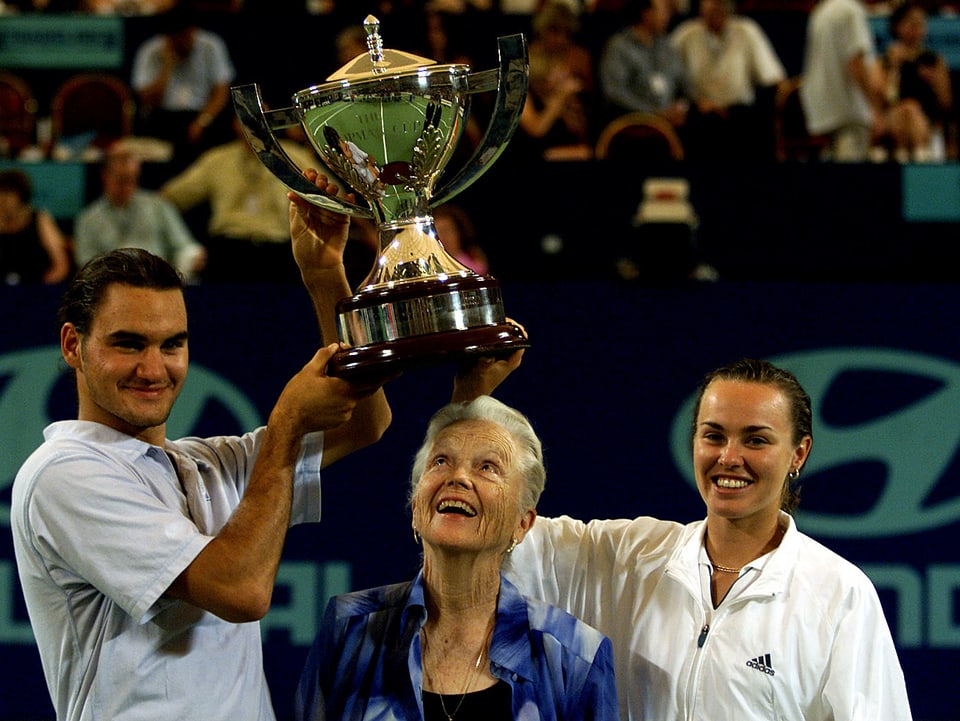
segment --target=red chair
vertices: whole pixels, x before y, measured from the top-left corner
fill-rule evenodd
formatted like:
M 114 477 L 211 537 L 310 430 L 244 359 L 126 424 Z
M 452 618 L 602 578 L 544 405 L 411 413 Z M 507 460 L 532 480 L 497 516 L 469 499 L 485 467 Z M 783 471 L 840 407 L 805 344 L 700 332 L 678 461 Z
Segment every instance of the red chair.
M 92 145 L 103 148 L 118 139 L 131 134 L 136 110 L 135 98 L 129 86 L 118 77 L 105 73 L 82 73 L 69 78 L 55 93 L 51 102 L 51 139 L 54 146 L 70 138 L 93 134 Z
M 636 161 L 679 161 L 684 159 L 685 152 L 682 142 L 673 127 L 663 118 L 646 112 L 631 112 L 614 119 L 605 126 L 598 137 L 595 147 L 595 158 L 600 159 L 614 159 Z
M 0 71 L 0 155 L 15 158 L 25 149 L 36 144 L 36 116 L 38 104 L 28 84 L 21 78 L 11 73 Z

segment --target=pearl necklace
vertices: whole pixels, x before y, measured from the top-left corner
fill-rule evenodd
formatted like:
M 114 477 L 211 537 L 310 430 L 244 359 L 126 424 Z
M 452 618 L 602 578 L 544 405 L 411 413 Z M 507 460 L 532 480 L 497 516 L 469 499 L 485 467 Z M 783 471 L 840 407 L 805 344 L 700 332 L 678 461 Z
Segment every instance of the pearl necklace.
M 450 712 L 448 712 L 443 699 L 443 694 L 438 692 L 437 695 L 440 701 L 441 708 L 448 721 L 452 721 L 462 706 L 470 687 L 478 677 L 481 664 L 492 636 L 495 620 L 495 615 L 490 622 L 489 628 L 482 644 L 476 661 L 471 671 L 466 678 L 460 698 L 455 708 Z M 429 644 L 426 628 L 422 628 L 421 632 L 424 650 L 423 656 L 424 660 L 426 656 L 426 650 Z M 424 663 L 424 672 L 426 675 L 426 667 Z

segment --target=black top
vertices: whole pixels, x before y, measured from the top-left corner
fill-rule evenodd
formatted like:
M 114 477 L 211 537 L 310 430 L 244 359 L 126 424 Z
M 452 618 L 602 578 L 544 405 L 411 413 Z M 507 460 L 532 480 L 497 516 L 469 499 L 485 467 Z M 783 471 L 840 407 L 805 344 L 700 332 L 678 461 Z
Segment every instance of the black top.
M 28 225 L 20 231 L 13 233 L 0 233 L 0 281 L 9 285 L 41 283 L 43 277 L 50 265 L 50 259 L 40 240 L 35 211 Z
M 921 106 L 928 118 L 934 122 L 940 122 L 944 120 L 945 113 L 939 103 L 936 93 L 930 83 L 921 76 L 921 67 L 931 62 L 929 56 L 922 55 L 918 60 L 903 62 L 900 67 L 900 74 L 899 97 L 903 99 L 915 99 Z
M 422 695 L 425 721 L 446 721 L 451 718 L 455 721 L 492 721 L 512 719 L 510 686 L 501 680 L 494 685 L 483 690 L 463 695 L 443 695 L 441 704 L 441 695 L 423 690 Z

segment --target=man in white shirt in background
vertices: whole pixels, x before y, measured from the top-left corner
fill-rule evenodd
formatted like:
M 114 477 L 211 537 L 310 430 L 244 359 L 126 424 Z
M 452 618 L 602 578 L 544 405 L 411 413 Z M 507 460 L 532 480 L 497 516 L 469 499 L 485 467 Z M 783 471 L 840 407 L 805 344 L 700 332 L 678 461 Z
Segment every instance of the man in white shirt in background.
M 873 35 L 869 26 L 866 6 L 862 0 L 820 0 L 809 16 L 800 97 L 808 132 L 815 135 L 826 135 L 830 137 L 829 159 L 839 162 L 861 162 L 867 159 L 872 141 L 882 130 L 883 83 Z
M 73 237 L 75 262 L 78 268 L 97 255 L 120 247 L 138 247 L 159 256 L 176 267 L 188 281 L 195 281 L 205 265 L 207 255 L 205 247 L 197 242 L 177 208 L 157 193 L 143 189 L 140 185 L 142 161 L 139 155 L 121 140 L 107 150 L 101 168 L 102 195 L 81 211 L 76 218 Z

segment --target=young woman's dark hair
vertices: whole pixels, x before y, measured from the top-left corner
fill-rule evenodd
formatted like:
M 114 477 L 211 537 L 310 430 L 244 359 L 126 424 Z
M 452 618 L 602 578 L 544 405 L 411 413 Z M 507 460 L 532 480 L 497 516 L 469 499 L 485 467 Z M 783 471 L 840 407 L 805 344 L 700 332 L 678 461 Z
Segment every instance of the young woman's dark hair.
M 791 412 L 792 442 L 798 445 L 805 436 L 812 436 L 812 418 L 811 399 L 793 374 L 767 361 L 749 358 L 744 358 L 714 370 L 705 375 L 701 382 L 696 402 L 694 406 L 691 427 L 691 441 L 695 437 L 697 420 L 702 398 L 708 386 L 715 380 L 729 380 L 770 385 L 781 391 L 789 403 Z M 788 476 L 784 483 L 781 506 L 784 511 L 791 512 L 799 505 L 800 495 L 798 477 Z

